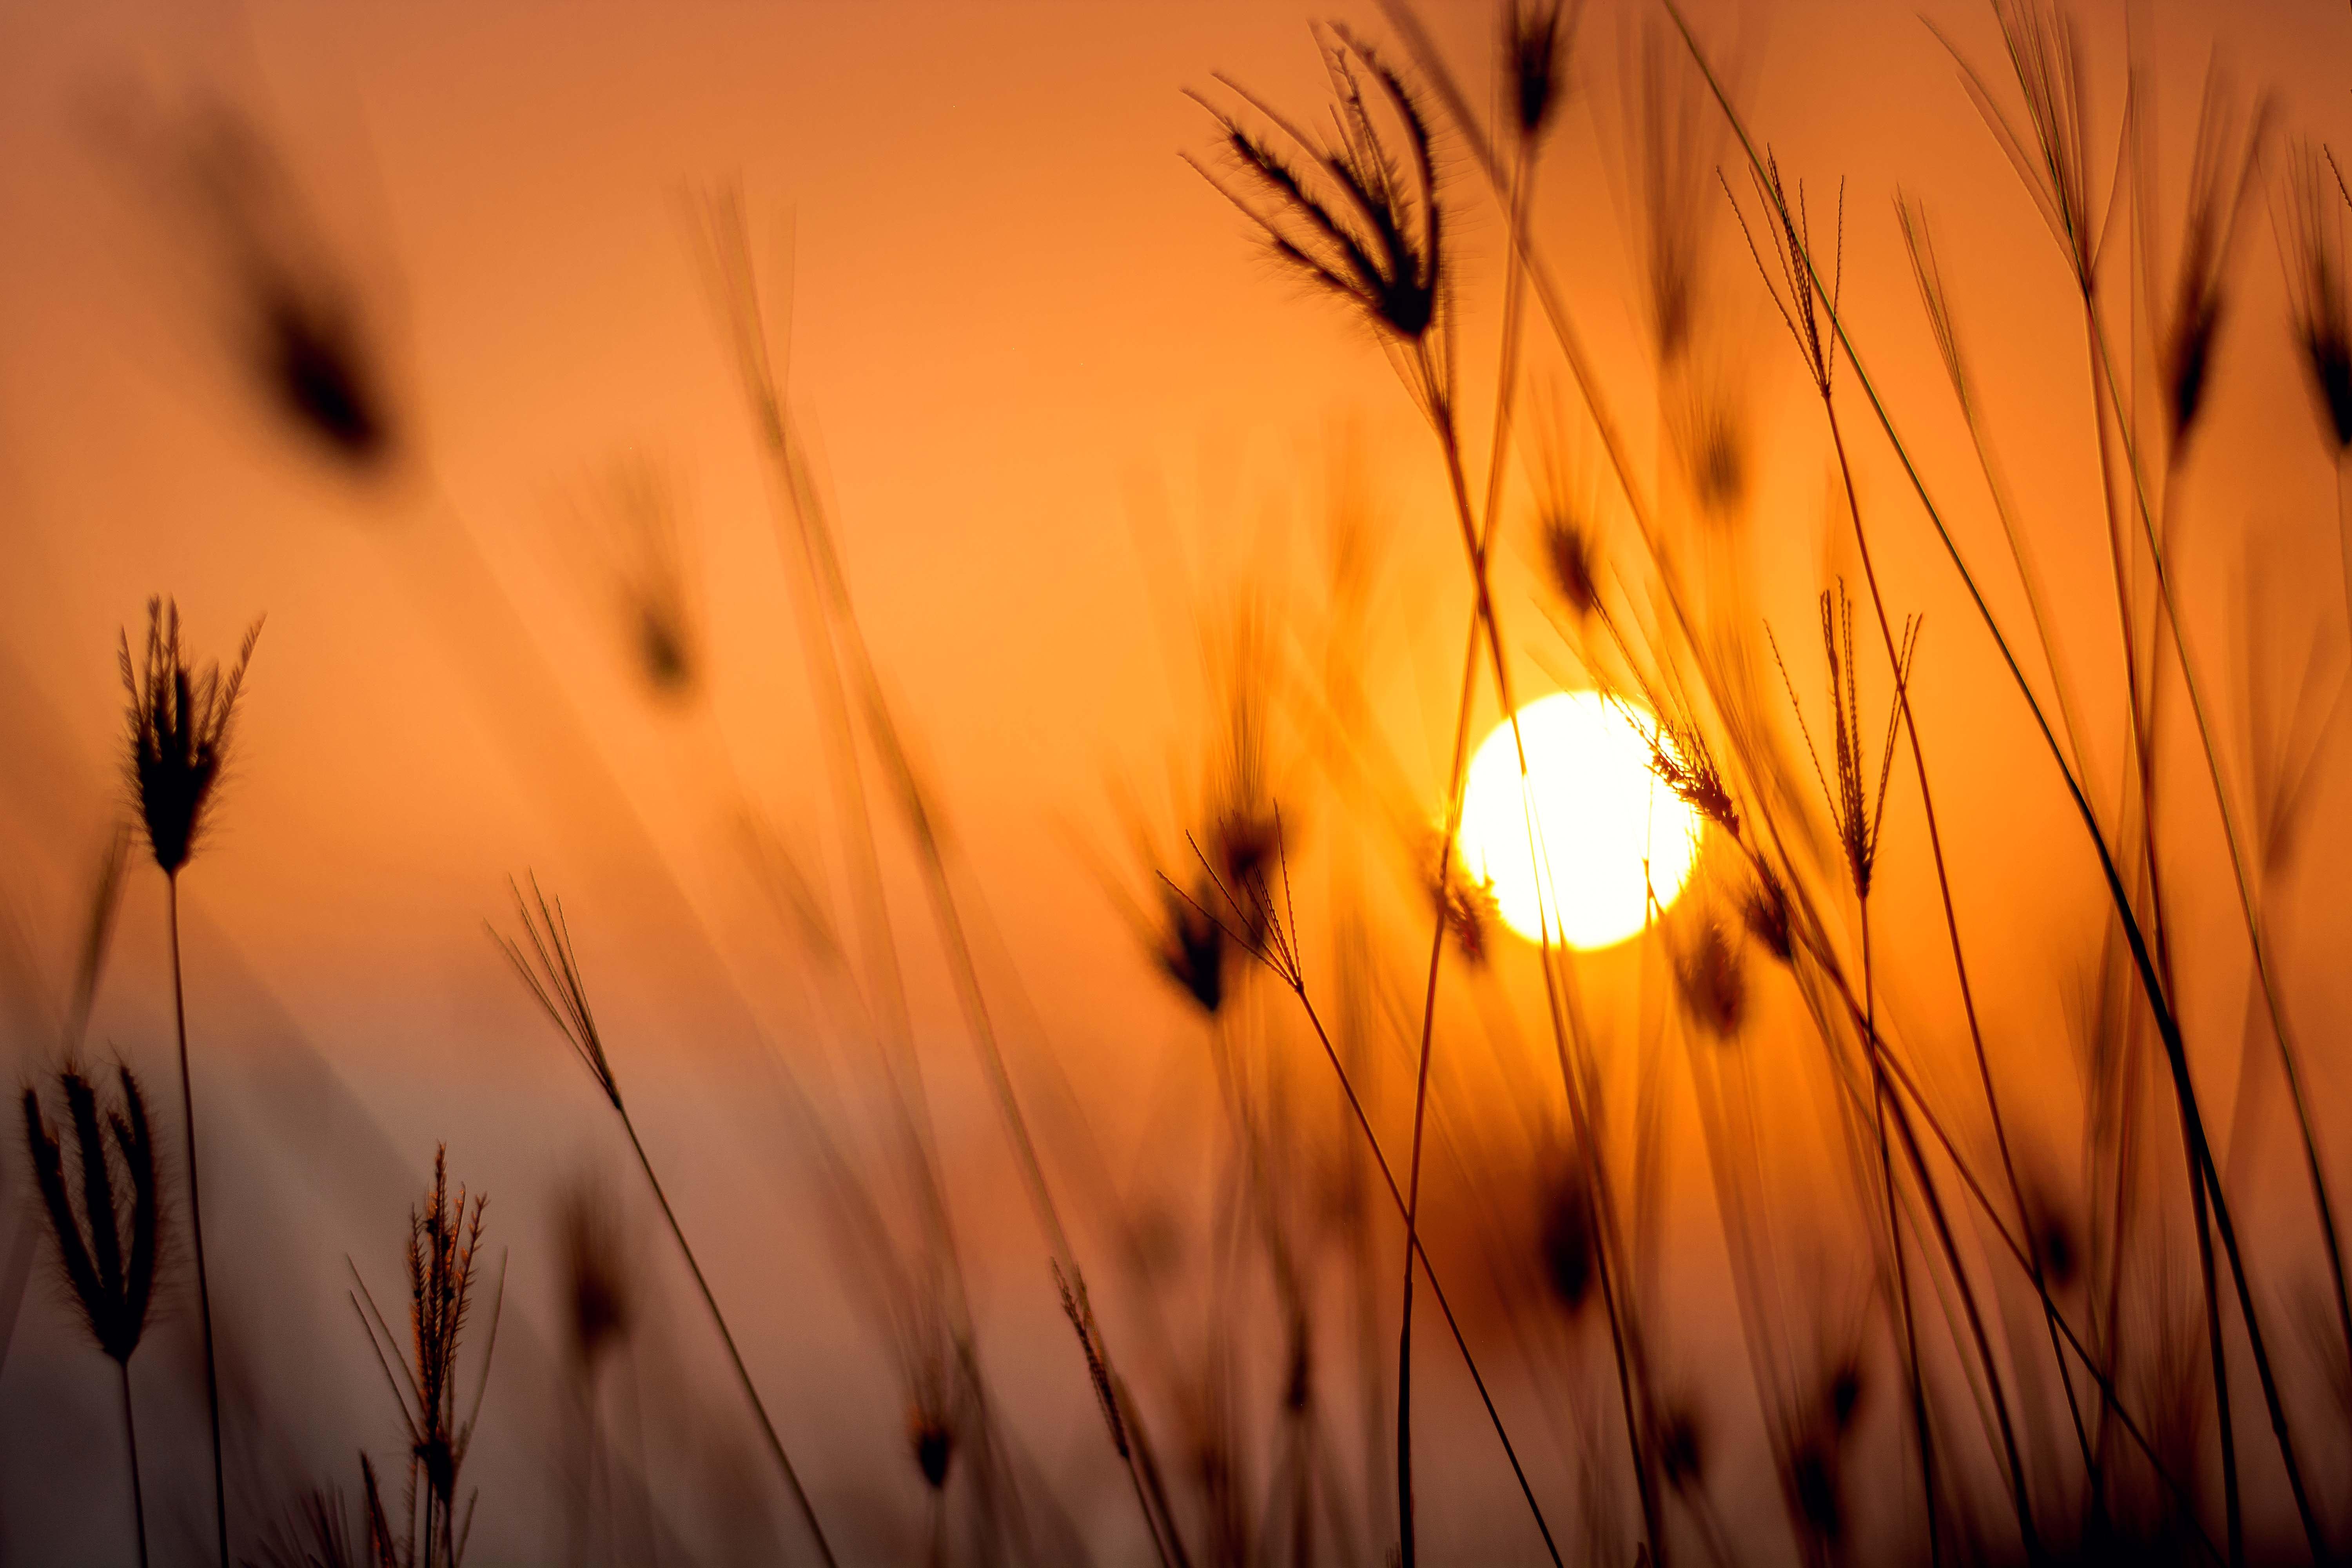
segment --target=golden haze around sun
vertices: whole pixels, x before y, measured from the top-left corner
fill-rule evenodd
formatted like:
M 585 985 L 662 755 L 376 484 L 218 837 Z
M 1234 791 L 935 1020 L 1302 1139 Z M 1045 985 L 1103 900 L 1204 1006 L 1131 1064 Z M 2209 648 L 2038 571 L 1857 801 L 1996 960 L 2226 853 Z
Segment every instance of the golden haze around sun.
M 1635 703 L 1583 691 L 1552 694 L 1518 710 L 1518 733 L 1527 752 L 1524 789 L 1517 745 L 1507 719 L 1486 737 L 1468 766 L 1458 842 L 1464 868 L 1473 880 L 1489 884 L 1504 922 L 1531 942 L 1550 939 L 1581 950 L 1608 947 L 1635 935 L 1647 924 L 1651 895 L 1662 910 L 1677 897 L 1696 863 L 1703 821 L 1656 776 L 1650 764 L 1655 718 Z

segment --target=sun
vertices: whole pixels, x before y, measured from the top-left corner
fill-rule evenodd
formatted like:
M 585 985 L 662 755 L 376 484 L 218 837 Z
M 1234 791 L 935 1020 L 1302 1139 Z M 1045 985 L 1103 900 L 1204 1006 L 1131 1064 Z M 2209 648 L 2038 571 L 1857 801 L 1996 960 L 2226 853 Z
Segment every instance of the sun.
M 1507 720 L 1483 742 L 1468 767 L 1458 843 L 1464 867 L 1474 880 L 1488 882 L 1505 924 L 1532 942 L 1549 939 L 1577 949 L 1606 948 L 1637 934 L 1649 921 L 1651 897 L 1664 909 L 1678 896 L 1695 864 L 1704 827 L 1700 817 L 1654 774 L 1651 762 L 1657 721 L 1636 703 L 1584 690 L 1547 696 L 1518 710 L 1518 734 L 1527 752 L 1524 791 L 1518 747 Z

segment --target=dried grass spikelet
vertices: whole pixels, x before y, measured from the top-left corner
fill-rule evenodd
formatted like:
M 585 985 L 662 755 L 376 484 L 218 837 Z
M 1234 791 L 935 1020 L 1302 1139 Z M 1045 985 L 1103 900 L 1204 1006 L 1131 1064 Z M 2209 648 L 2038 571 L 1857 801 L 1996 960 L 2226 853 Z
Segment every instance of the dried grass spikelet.
M 562 1304 L 571 1350 L 583 1374 L 593 1377 L 607 1353 L 625 1341 L 637 1319 L 636 1287 L 618 1202 L 607 1184 L 592 1173 L 583 1173 L 566 1184 L 557 1198 L 556 1226 L 562 1289 Z
M 2273 106 L 2265 97 L 2240 136 L 2240 121 L 2217 66 L 2208 76 L 2193 153 L 2171 310 L 2161 327 L 2158 353 L 2170 437 L 2176 449 L 2187 441 L 2203 408 L 2214 347 L 2226 307 L 2225 286 L 2240 219 L 2253 184 Z
M 1568 95 L 1570 51 L 1583 0 L 1510 0 L 1502 16 L 1501 62 L 1517 132 L 1523 143 L 1531 147 L 1540 141 L 1555 121 Z
M 2295 341 L 2326 437 L 2338 458 L 2352 448 L 2352 303 L 2347 303 L 2344 219 L 2345 207 L 2352 204 L 2331 153 L 2303 143 L 2294 148 L 2288 162 L 2283 212 L 2274 216 Z
M 1738 805 L 1715 759 L 1704 729 L 1696 717 L 1674 712 L 1671 704 L 1664 705 L 1653 724 L 1643 724 L 1631 708 L 1620 709 L 1629 722 L 1643 734 L 1649 744 L 1651 771 L 1675 796 L 1736 839 L 1739 835 L 1741 819 Z
M 246 634 L 236 663 L 224 679 L 217 663 L 196 670 L 184 655 L 175 602 L 152 597 L 148 605 L 149 626 L 142 658 L 134 664 L 126 631 L 121 643 L 120 664 L 127 698 L 128 776 L 154 859 L 166 875 L 176 875 L 198 846 L 230 751 L 242 683 L 263 623 L 257 618 Z
M 529 949 L 491 927 L 490 933 L 532 994 L 615 1109 L 622 1108 L 622 1097 L 591 1007 L 560 900 L 546 896 L 531 878 L 530 900 L 525 900 L 520 886 L 509 881 Z
M 1441 834 L 1432 833 L 1424 853 L 1424 868 L 1422 878 L 1434 908 L 1442 916 L 1447 935 L 1464 961 L 1475 969 L 1484 967 L 1492 953 L 1491 932 L 1500 915 L 1492 878 L 1475 877 Z
M 461 1520 L 457 1505 L 457 1486 L 487 1387 L 503 1293 L 503 1272 L 493 1294 L 491 1316 L 472 1396 L 460 1413 L 459 1358 L 478 1283 L 486 1197 L 459 1189 L 452 1200 L 446 1173 L 446 1147 L 436 1148 L 432 1183 L 410 1212 L 405 1258 L 409 1301 L 407 1342 L 404 1348 L 353 1268 L 358 1289 L 352 1302 L 400 1408 L 407 1440 L 413 1486 L 420 1477 L 426 1489 L 425 1556 L 404 1552 L 408 1561 L 455 1565 L 461 1560 L 475 1501 L 469 1497 Z
M 1940 31 L 1930 26 L 1961 68 L 1965 86 L 1980 114 L 2031 194 L 2066 259 L 2080 291 L 2093 290 L 2104 207 L 2092 188 L 2093 163 L 2087 140 L 2090 113 L 2079 39 L 2074 20 L 2046 0 L 1995 0 L 1994 8 L 2008 58 L 2021 92 L 2025 113 L 2022 131 L 1998 104 L 1990 85 Z
M 1710 911 L 1701 917 L 1688 943 L 1675 955 L 1674 966 L 1677 997 L 1686 1018 L 1704 1034 L 1720 1044 L 1730 1044 L 1738 1037 L 1746 1019 L 1748 1002 L 1747 982 L 1738 937 Z
M 1099 1332 L 1091 1308 L 1056 1262 L 1050 1266 L 1064 1313 L 1078 1338 L 1101 1414 L 1117 1455 L 1124 1461 L 1132 1458 L 1129 1434 L 1116 1384 L 1101 1352 Z
M 68 1068 L 57 1074 L 80 1185 L 79 1203 L 68 1183 L 67 1134 L 49 1124 L 37 1090 L 27 1087 L 22 1100 L 27 1152 L 59 1264 L 84 1327 L 101 1352 L 125 1365 L 140 1343 L 150 1315 L 157 1273 L 162 1201 L 155 1152 L 142 1094 L 134 1074 L 121 1068 L 121 1103 L 101 1107 L 94 1088 L 80 1072 Z
M 1841 582 L 1833 591 L 1823 591 L 1819 605 L 1830 696 L 1832 769 L 1825 773 L 1775 639 L 1771 644 L 1827 805 L 1856 898 L 1869 898 L 1895 743 L 1919 629 L 1918 620 L 1906 616 L 1897 645 L 1895 691 L 1878 754 L 1874 784 L 1871 780 L 1858 698 L 1858 658 L 1853 637 L 1852 604 Z
M 1817 258 L 1811 240 L 1808 204 L 1801 180 L 1792 194 L 1784 182 L 1774 154 L 1767 150 L 1761 169 L 1750 168 L 1750 181 L 1761 210 L 1759 223 L 1767 240 L 1761 247 L 1737 197 L 1731 197 L 1733 211 L 1760 277 L 1798 349 L 1818 395 L 1826 399 L 1832 392 L 1837 353 L 1835 318 L 1843 290 L 1843 183 L 1839 185 L 1833 263 L 1825 286 L 1816 280 Z M 1732 196 L 1727 181 L 1723 184 L 1727 197 Z
M 1287 147 L 1246 127 L 1237 115 L 1193 95 L 1218 120 L 1231 169 L 1223 178 L 1194 159 L 1194 165 L 1260 229 L 1279 264 L 1307 282 L 1351 304 L 1376 331 L 1407 342 L 1419 342 L 1437 325 L 1442 303 L 1442 222 L 1430 128 L 1414 95 L 1398 70 L 1347 29 L 1332 24 L 1317 34 L 1334 94 L 1333 137 L 1319 142 L 1229 80 L 1218 79 L 1276 129 Z M 1400 135 L 1407 153 L 1402 163 L 1389 143 Z

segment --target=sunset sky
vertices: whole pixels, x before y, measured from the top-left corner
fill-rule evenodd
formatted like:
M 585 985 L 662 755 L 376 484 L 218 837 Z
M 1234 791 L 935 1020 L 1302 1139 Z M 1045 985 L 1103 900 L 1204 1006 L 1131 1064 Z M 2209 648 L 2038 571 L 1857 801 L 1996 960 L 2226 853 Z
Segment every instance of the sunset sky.
M 753 868 L 753 820 L 824 881 L 844 876 L 778 516 L 718 310 L 697 267 L 694 203 L 740 185 L 762 266 L 782 373 L 826 484 L 859 621 L 976 923 L 978 960 L 1060 1181 L 1164 1146 L 1167 1122 L 1215 1108 L 1183 994 L 1156 972 L 1128 918 L 1158 894 L 1137 831 L 1171 867 L 1221 724 L 1207 660 L 1242 605 L 1268 631 L 1275 797 L 1295 821 L 1311 963 L 1328 976 L 1340 866 L 1395 929 L 1398 992 L 1418 1000 L 1423 910 L 1402 853 L 1335 803 L 1311 699 L 1330 619 L 1329 517 L 1350 499 L 1373 542 L 1361 678 L 1380 743 L 1428 822 L 1441 821 L 1470 578 L 1427 431 L 1368 329 L 1286 275 L 1186 154 L 1213 163 L 1225 79 L 1303 118 L 1328 96 L 1308 24 L 1328 16 L 1265 0 L 0 4 L 0 908 L 10 1052 L 27 1082 L 90 874 L 121 813 L 119 639 L 165 594 L 204 658 L 266 615 L 215 828 L 184 881 L 201 1094 L 258 1152 L 228 1193 L 276 1194 L 318 1234 L 250 1243 L 301 1281 L 281 1331 L 323 1317 L 298 1384 L 382 1397 L 350 1336 L 343 1258 L 395 1279 L 399 1216 L 437 1141 L 514 1245 L 517 1361 L 547 1356 L 551 1171 L 602 1147 L 598 1100 L 484 934 L 511 876 L 561 894 L 625 1081 L 710 1248 L 722 1293 L 803 1301 L 746 1332 L 824 1493 L 896 1497 L 860 1468 L 900 1440 L 893 1395 L 854 1393 L 887 1375 L 806 1218 L 778 1059 L 862 1104 Z M 2080 308 L 2056 247 L 1964 88 L 1954 50 L 2014 94 L 1990 11 L 1951 0 L 1695 3 L 1691 25 L 1794 187 L 1821 241 L 1841 223 L 1843 309 L 1873 380 L 1971 559 L 2021 622 L 2025 603 L 1935 351 L 1895 218 L 1898 193 L 1925 205 L 1973 368 L 2086 691 L 2122 700 Z M 1843 365 L 1839 395 L 1896 612 L 1924 616 L 1914 689 L 1989 1038 L 2054 1147 L 2078 1135 L 2067 1053 L 2105 900 L 2031 721 L 1864 399 Z M 2170 539 L 2188 633 L 2216 693 L 2243 689 L 2252 622 L 2291 685 L 2314 635 L 2345 661 L 2335 481 L 2288 331 L 2275 196 L 2244 208 L 2198 440 Z M 919 1046 L 960 1184 L 983 1337 L 1045 1471 L 1083 1471 L 1072 1510 L 1109 1561 L 1136 1545 L 902 835 L 882 867 L 908 956 Z M 1738 526 L 1706 539 L 1808 705 L 1821 695 L 1815 593 L 1858 570 L 1817 405 L 1720 188 L 1699 213 L 1708 372 L 1740 412 L 1754 484 Z M 2319 0 L 2082 5 L 2096 182 L 2114 181 L 2125 60 L 2147 60 L 2163 211 L 2148 214 L 2162 268 L 2210 62 L 2242 102 L 2275 94 L 2263 182 L 2299 142 L 2352 145 L 2352 14 Z M 1643 195 L 1629 107 L 1647 46 L 1690 69 L 1662 8 L 1592 0 L 1575 40 L 1571 100 L 1534 205 L 1534 228 L 1644 466 L 1660 468 L 1659 395 L 1640 302 Z M 355 471 L 275 418 L 240 358 L 252 328 L 218 204 L 192 177 L 205 126 L 256 135 L 272 237 L 341 297 L 383 369 L 393 458 Z M 2351 802 L 2339 743 L 2273 917 L 2316 1099 L 2343 1130 Z M 2167 832 L 2179 836 L 2172 958 L 2222 1105 L 2247 1004 L 2241 920 L 2200 753 L 2176 729 Z M 665 475 L 705 682 L 685 701 L 649 700 L 629 662 L 603 519 L 625 461 Z M 1912 793 L 1895 791 L 1878 927 L 1886 1000 L 1935 1083 L 1964 1087 L 1944 928 Z M 91 1037 L 160 1085 L 171 1077 L 163 880 L 137 857 Z M 1460 142 L 1440 136 L 1473 451 L 1493 405 L 1505 223 Z M 1495 548 L 1495 593 L 1524 694 L 1577 682 L 1547 612 L 1532 515 L 1540 470 L 1514 463 Z M 1524 434 L 1589 485 L 1604 471 L 1571 380 L 1547 337 L 1525 364 Z M 1658 1028 L 1664 958 L 1641 941 L 1583 969 L 1597 1014 Z M 1437 1473 L 1510 1501 L 1468 1394 L 1434 1394 Z M 1704 1163 L 1680 1149 L 1671 1204 L 1696 1290 L 1720 1275 Z M 1491 82 L 1495 6 L 1424 4 L 1429 27 L 1475 92 Z M 2262 1174 L 2249 1229 L 2302 1223 L 2299 1155 Z M 1496 961 L 1538 1061 L 1540 974 L 1524 943 Z M 1738 143 L 1712 108 L 1694 130 L 1755 221 Z M 1483 1539 L 1469 1493 L 1431 1505 L 1433 1538 Z M 1692 1339 L 1737 1360 L 1728 1312 L 1684 1305 Z M 533 1561 L 526 1526 L 486 1522 L 482 1562 Z M 289 1085 L 330 1073 L 356 1120 L 334 1124 Z M 2093 747 L 2112 805 L 2126 757 L 2117 722 Z M 1515 1109 L 1500 1095 L 1455 1106 L 1462 1139 Z M 1734 1493 L 1777 1510 L 1761 1458 Z M 1885 670 L 1867 667 L 1864 707 L 1883 714 Z

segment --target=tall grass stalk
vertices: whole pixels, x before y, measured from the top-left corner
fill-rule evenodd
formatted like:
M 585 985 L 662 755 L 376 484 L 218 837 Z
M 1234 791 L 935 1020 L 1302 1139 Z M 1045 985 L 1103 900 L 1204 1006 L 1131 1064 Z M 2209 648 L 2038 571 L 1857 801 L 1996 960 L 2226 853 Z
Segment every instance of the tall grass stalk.
M 1334 25 L 1325 58 L 1339 104 L 1339 142 L 1324 147 L 1238 87 L 1244 100 L 1276 124 L 1339 195 L 1329 198 L 1292 167 L 1286 154 L 1211 104 L 1247 188 L 1273 204 L 1271 214 L 1212 174 L 1211 181 L 1261 228 L 1276 256 L 1320 288 L 1349 301 L 1373 328 L 1439 447 L 1450 498 L 1473 581 L 1473 648 L 1483 645 L 1499 705 L 1508 719 L 1523 781 L 1528 763 L 1487 568 L 1494 517 L 1481 514 L 1471 496 L 1456 398 L 1448 274 L 1428 126 L 1414 92 L 1395 68 L 1356 36 Z M 1474 666 L 1465 667 L 1435 880 L 1440 892 L 1423 989 L 1412 1134 L 1404 1190 L 1408 1244 L 1401 1298 L 1398 1363 L 1397 1470 L 1401 1557 L 1407 1568 L 1417 1559 L 1412 1496 L 1411 1346 L 1421 1184 L 1437 991 L 1448 920 L 1442 891 L 1450 879 L 1475 685 Z M 1647 1450 L 1647 1421 L 1629 1406 L 1627 1436 L 1650 1555 L 1663 1563 L 1667 1554 Z M 1622 1257 L 1613 1245 L 1601 1252 L 1612 1342 L 1628 1395 L 1640 1380 L 1612 1279 Z M 1516 342 L 1506 342 L 1489 490 L 1497 495 L 1509 426 Z M 1507 211 L 1516 226 L 1526 217 L 1524 176 L 1540 121 L 1523 113 Z M 1543 971 L 1555 1035 L 1565 1070 L 1570 1052 L 1546 931 Z M 1401 129 L 1408 156 L 1401 162 L 1386 148 L 1366 102 L 1375 96 Z M 1600 1189 L 1604 1211 L 1614 1206 L 1604 1177 Z M 1359 72 L 1377 85 L 1377 95 L 1360 87 Z M 1614 1237 L 1613 1214 L 1604 1217 L 1604 1234 Z M 1507 311 L 1508 330 L 1517 331 L 1517 311 Z M 1565 1088 L 1574 1104 L 1576 1090 L 1571 1071 Z
M 616 1114 L 650 1190 L 718 1332 L 738 1382 L 757 1419 L 766 1445 L 823 1561 L 831 1568 L 837 1561 L 818 1516 L 742 1359 L 728 1323 L 638 1134 L 617 1082 L 590 1004 L 560 901 L 548 899 L 533 881 L 531 901 L 526 901 L 520 887 L 513 889 L 525 946 L 492 927 L 490 934 L 548 1018 L 591 1074 Z
M 193 1101 L 179 910 L 179 878 L 205 833 L 220 780 L 229 759 L 240 692 L 262 623 L 257 619 L 244 637 L 236 664 L 223 676 L 217 664 L 196 670 L 183 651 L 176 605 L 151 598 L 142 656 L 135 665 L 126 632 L 121 640 L 119 660 L 128 702 L 128 777 L 152 858 L 166 878 L 167 916 L 191 1223 L 197 1279 L 213 1477 L 216 1552 L 220 1568 L 229 1568 L 229 1551 L 216 1361 L 200 1193 L 198 1143 Z
M 1245 926 L 1263 925 L 1266 939 L 1248 951 L 1293 994 L 1331 1068 L 1355 1126 L 1361 1136 L 1401 1220 L 1409 1220 L 1411 1205 L 1383 1149 L 1349 1071 L 1313 1002 L 1302 965 L 1286 878 L 1283 907 L 1276 908 L 1270 887 L 1260 878 L 1252 885 L 1235 889 L 1212 872 L 1212 880 L 1227 910 Z M 1486 1382 L 1417 1230 L 1407 1225 L 1407 1248 L 1428 1284 L 1550 1557 L 1557 1566 L 1561 1561 L 1554 1537 Z M 1188 904 L 1223 928 L 1223 915 L 1179 894 Z

